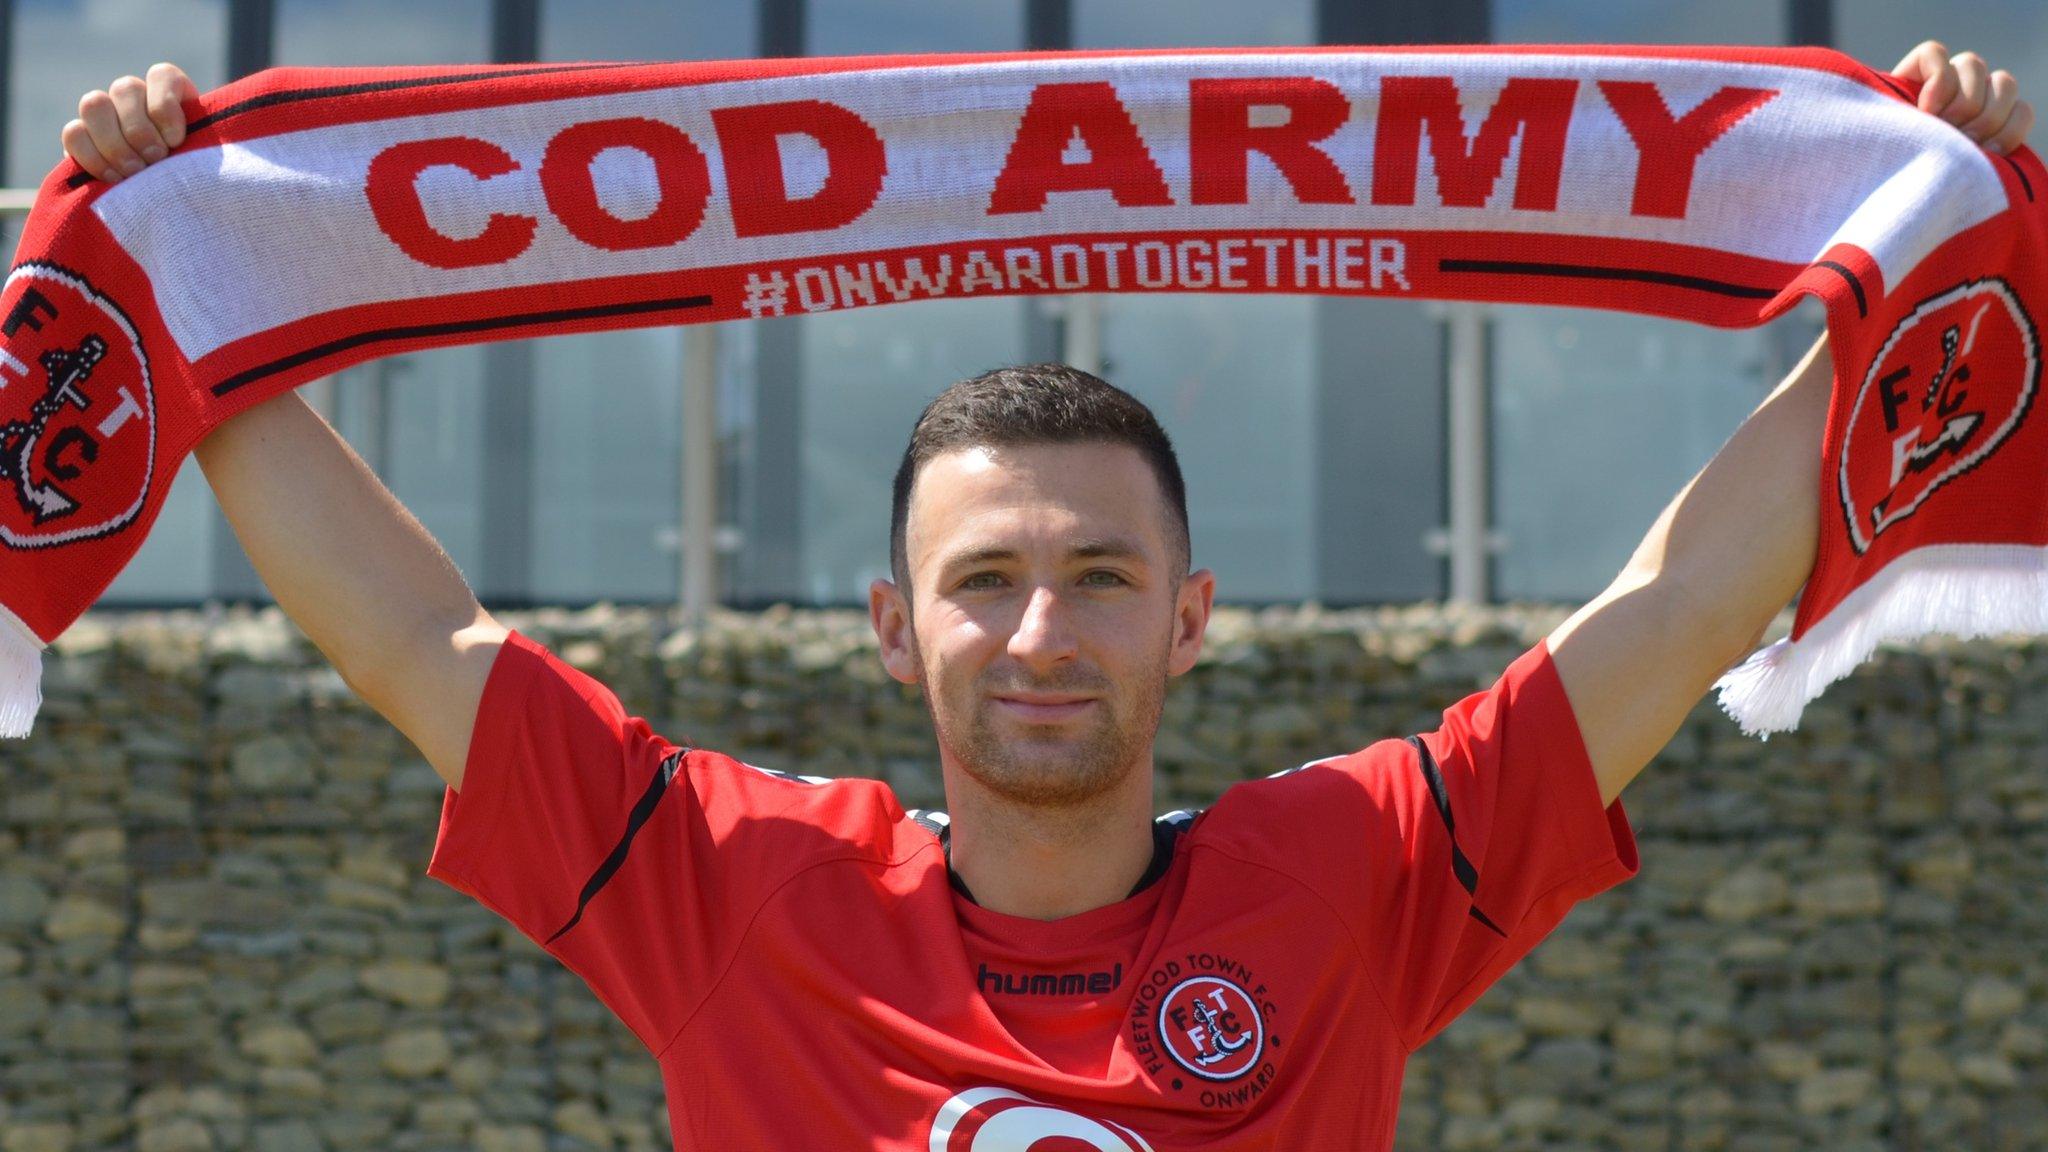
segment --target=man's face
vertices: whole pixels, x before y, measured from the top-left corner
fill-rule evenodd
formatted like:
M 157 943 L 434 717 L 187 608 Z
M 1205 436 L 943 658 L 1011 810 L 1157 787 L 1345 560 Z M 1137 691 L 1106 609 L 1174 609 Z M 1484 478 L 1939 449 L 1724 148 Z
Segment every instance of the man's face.
M 1205 570 L 1177 580 L 1166 508 L 1156 478 L 1138 451 L 1122 445 L 1072 444 L 959 450 L 929 460 L 917 476 L 906 517 L 906 555 L 915 603 L 910 612 L 895 585 L 879 580 L 871 591 L 871 611 L 889 670 L 897 679 L 921 684 L 943 753 L 977 783 L 1016 802 L 1049 807 L 1080 805 L 1149 766 L 1167 679 L 1193 666 L 1209 610 L 1214 578 Z

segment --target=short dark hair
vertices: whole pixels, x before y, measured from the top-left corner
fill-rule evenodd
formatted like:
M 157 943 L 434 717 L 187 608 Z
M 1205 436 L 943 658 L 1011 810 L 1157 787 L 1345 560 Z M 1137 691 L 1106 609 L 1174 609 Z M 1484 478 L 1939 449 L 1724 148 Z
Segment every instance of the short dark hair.
M 916 476 L 925 463 L 944 453 L 968 448 L 1087 443 L 1125 445 L 1137 450 L 1154 472 L 1168 511 L 1168 542 L 1176 566 L 1175 579 L 1186 575 L 1192 562 L 1184 480 L 1170 440 L 1150 409 L 1134 397 L 1093 374 L 1063 364 L 1047 363 L 999 368 L 952 384 L 928 404 L 916 421 L 894 479 L 890 539 L 892 573 L 900 588 L 910 588 L 906 536 L 907 511 Z

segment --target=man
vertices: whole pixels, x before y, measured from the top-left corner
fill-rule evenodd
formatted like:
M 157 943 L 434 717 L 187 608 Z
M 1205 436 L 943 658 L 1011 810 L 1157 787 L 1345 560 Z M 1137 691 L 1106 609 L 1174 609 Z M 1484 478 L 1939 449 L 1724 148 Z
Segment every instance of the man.
M 1152 819 L 1151 750 L 1167 681 L 1197 662 L 1216 580 L 1191 566 L 1184 488 L 1168 439 L 1142 404 L 1094 377 L 1058 365 L 998 370 L 948 388 L 919 418 L 894 484 L 892 577 L 872 585 L 870 613 L 889 674 L 925 691 L 951 814 L 905 812 L 880 783 L 775 774 L 656 736 L 606 689 L 490 618 L 439 548 L 310 408 L 284 396 L 220 426 L 197 454 L 241 541 L 279 602 L 360 694 L 413 740 L 449 785 L 429 873 L 489 905 L 584 978 L 661 1063 L 678 1147 L 1020 1150 L 1388 1148 L 1405 1060 L 1550 931 L 1572 904 L 1633 874 L 1636 852 L 1617 795 L 1800 586 L 1814 563 L 1819 440 L 1831 376 L 1823 341 L 1667 508 L 1615 583 L 1426 735 L 1374 745 L 1233 788 L 1207 812 Z M 104 179 L 135 172 L 181 143 L 189 80 L 163 65 L 88 96 L 63 138 L 72 157 Z M 1925 83 L 1920 103 L 1999 151 L 2018 145 L 2032 119 L 2008 75 L 1928 42 L 1898 72 Z

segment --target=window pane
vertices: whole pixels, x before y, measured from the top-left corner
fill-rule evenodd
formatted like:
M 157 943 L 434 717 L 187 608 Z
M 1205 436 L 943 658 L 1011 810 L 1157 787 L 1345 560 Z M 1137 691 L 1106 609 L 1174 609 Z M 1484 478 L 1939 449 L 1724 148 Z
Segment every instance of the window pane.
M 655 329 L 559 337 L 533 342 L 535 361 L 534 457 L 531 468 L 534 549 L 531 561 L 532 598 L 549 601 L 664 600 L 676 595 L 679 563 L 671 535 L 679 520 L 679 467 L 682 377 L 680 328 Z
M 1504 306 L 1492 311 L 1494 519 L 1506 542 L 1497 562 L 1497 592 L 1502 598 L 1575 599 L 1594 594 L 1616 574 L 1664 504 L 1705 462 L 1767 391 L 1815 332 L 1812 314 L 1799 311 L 1768 328 L 1731 331 L 1620 313 Z M 1788 24 L 1781 0 L 1734 0 L 1718 5 L 1585 4 L 1562 0 L 1496 0 L 1493 9 L 1496 40 L 1527 43 L 1781 43 Z
M 1494 0 L 1492 7 L 1492 37 L 1499 43 L 1711 44 L 1781 44 L 1788 22 L 1783 0 L 1720 0 L 1713 4 L 1669 4 L 1643 0 L 1619 0 L 1590 4 L 1582 0 Z
M 1002 51 L 1022 47 L 1023 7 L 1019 0 L 873 0 L 814 2 L 806 10 L 811 55 L 894 54 L 912 52 Z
M 205 600 L 213 592 L 214 500 L 195 461 L 187 459 L 178 472 L 157 519 L 134 559 L 122 570 L 98 602 L 107 604 Z
M 1186 481 L 1194 565 L 1216 571 L 1218 600 L 1285 600 L 1313 596 L 1313 382 L 1316 340 L 1313 301 L 1283 297 L 1174 295 L 1123 297 L 1105 325 L 1105 370 L 1108 378 L 1150 406 L 1174 441 Z
M 1508 599 L 1582 598 L 1598 591 L 1617 573 L 1664 505 L 1708 459 L 1804 349 L 1820 322 L 1815 312 L 1797 311 L 1769 329 L 1730 331 L 1675 321 L 1577 309 L 1501 311 L 1493 328 L 1492 362 L 1496 388 L 1495 518 L 1507 540 L 1498 564 L 1499 594 Z
M 62 156 L 58 132 L 76 114 L 79 95 L 166 58 L 181 63 L 203 91 L 224 82 L 226 0 L 156 0 L 149 4 L 115 4 L 85 0 L 15 0 L 13 52 L 9 63 L 7 184 L 16 187 L 37 187 Z M 195 465 L 188 464 L 175 478 L 159 517 L 133 561 L 121 572 L 102 601 L 107 603 L 200 599 L 212 591 L 213 501 Z M 20 229 L 11 223 L 6 241 L 10 251 Z
M 752 0 L 545 0 L 541 7 L 541 46 L 543 59 L 555 61 L 737 59 L 754 55 L 756 7 Z
M 869 580 L 888 575 L 888 523 L 893 472 L 918 411 L 942 389 L 955 380 L 1023 359 L 1024 302 L 1016 299 L 934 301 L 807 316 L 777 330 L 798 340 L 799 406 L 799 536 L 799 595 L 815 602 L 865 602 Z M 1016 49 L 1022 46 L 1022 0 L 850 0 L 809 6 L 808 50 L 816 55 Z
M 1223 47 L 1261 45 L 1305 45 L 1315 43 L 1313 5 L 1293 0 L 1270 3 L 1245 3 L 1240 0 L 1190 0 L 1175 6 L 1170 18 L 1163 18 L 1158 8 L 1125 0 L 1072 0 L 1076 46 L 1096 48 L 1147 47 Z
M 325 66 L 363 66 L 478 62 L 489 60 L 489 0 L 438 0 L 430 5 L 408 0 L 277 0 L 275 14 L 275 62 L 280 65 Z

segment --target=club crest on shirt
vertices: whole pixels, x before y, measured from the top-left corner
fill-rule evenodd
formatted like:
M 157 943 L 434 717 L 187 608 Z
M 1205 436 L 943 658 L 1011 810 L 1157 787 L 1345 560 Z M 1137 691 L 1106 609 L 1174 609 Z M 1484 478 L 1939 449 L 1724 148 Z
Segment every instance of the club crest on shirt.
M 1277 1074 L 1274 1052 L 1280 1041 L 1271 1031 L 1278 1011 L 1266 987 L 1246 965 L 1220 954 L 1196 951 L 1162 961 L 1151 970 L 1134 995 L 1128 1024 L 1134 1052 L 1149 1075 L 1172 1091 L 1192 1093 L 1206 1107 L 1229 1109 L 1245 1107 L 1263 1093 Z
M 1110 1122 L 1097 1120 L 1055 1105 L 1047 1104 L 1006 1088 L 979 1087 L 962 1091 L 945 1101 L 934 1118 L 928 1147 L 934 1152 L 1042 1152 L 1056 1148 L 1064 1152 L 1153 1152 L 1150 1144 L 1132 1130 Z
M 46 262 L 26 262 L 16 267 L 0 290 L 0 543 L 22 551 L 106 536 L 130 524 L 142 509 L 151 484 L 156 444 L 156 414 L 148 364 L 135 326 L 119 308 L 75 273 Z
M 2038 340 L 2033 322 L 2003 278 L 1971 280 L 1923 301 L 1894 328 L 1868 369 L 1851 409 L 1838 463 L 1839 496 L 1851 542 L 1860 556 L 1883 531 L 1914 514 L 1938 488 L 1978 466 L 2014 432 L 2031 408 L 2040 374 Z
M 1209 1080 L 1232 1080 L 1254 1068 L 1263 1052 L 1263 1027 L 1258 1010 L 1248 993 L 1230 980 L 1213 976 L 1193 976 L 1179 983 L 1160 1001 L 1157 1025 L 1163 1048 L 1183 1069 Z

